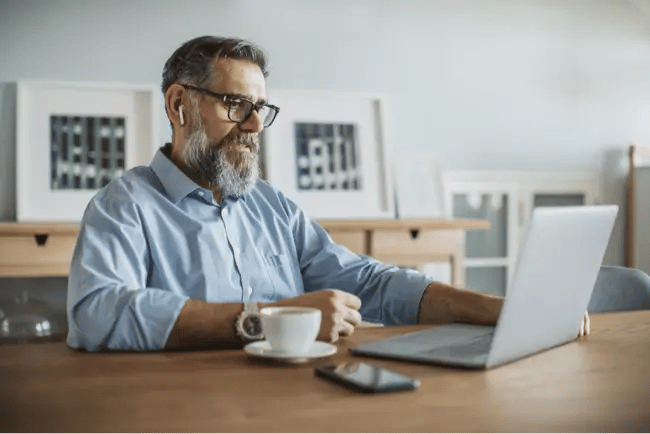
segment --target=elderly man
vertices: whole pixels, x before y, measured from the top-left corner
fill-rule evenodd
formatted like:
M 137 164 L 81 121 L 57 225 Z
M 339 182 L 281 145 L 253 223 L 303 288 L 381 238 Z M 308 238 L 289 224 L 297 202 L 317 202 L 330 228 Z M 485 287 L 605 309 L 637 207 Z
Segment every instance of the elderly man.
M 323 320 L 318 339 L 332 342 L 349 334 L 364 321 L 392 324 L 456 321 L 494 325 L 502 305 L 501 298 L 454 288 L 411 270 L 403 270 L 354 253 L 332 241 L 324 229 L 306 215 L 297 205 L 267 182 L 258 179 L 259 134 L 272 124 L 280 109 L 268 103 L 265 84 L 267 60 L 260 49 L 247 41 L 214 37 L 200 37 L 183 44 L 168 60 L 162 72 L 166 111 L 173 130 L 172 142 L 159 149 L 148 167 L 133 168 L 98 192 L 86 208 L 70 271 L 68 296 L 69 346 L 93 351 L 102 349 L 149 350 L 248 341 L 261 338 L 257 309 L 267 305 L 313 306 L 321 310 Z

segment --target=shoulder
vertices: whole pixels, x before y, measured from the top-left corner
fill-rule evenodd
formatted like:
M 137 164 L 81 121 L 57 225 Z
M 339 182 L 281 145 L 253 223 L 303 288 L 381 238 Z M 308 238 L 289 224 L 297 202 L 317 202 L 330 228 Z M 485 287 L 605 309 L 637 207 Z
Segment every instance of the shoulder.
M 255 203 L 264 204 L 267 206 L 290 215 L 303 212 L 297 204 L 271 183 L 265 180 L 258 180 L 252 190 L 247 194 Z
M 128 170 L 120 177 L 112 181 L 97 192 L 91 200 L 87 207 L 86 214 L 91 210 L 104 212 L 110 214 L 122 214 L 133 212 L 138 208 L 152 201 L 154 197 L 163 195 L 162 186 L 154 172 L 150 167 L 144 166 L 140 166 Z

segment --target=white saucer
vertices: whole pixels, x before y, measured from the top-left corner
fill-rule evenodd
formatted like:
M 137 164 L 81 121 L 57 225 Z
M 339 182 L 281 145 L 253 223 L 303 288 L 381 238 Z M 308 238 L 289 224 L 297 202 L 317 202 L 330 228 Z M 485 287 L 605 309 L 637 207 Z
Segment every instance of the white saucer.
M 290 354 L 272 350 L 269 342 L 265 340 L 250 343 L 245 346 L 244 350 L 247 354 L 255 356 L 274 359 L 290 363 L 301 363 L 307 361 L 308 359 L 324 357 L 337 353 L 337 346 L 324 342 L 316 341 L 308 353 L 304 354 Z

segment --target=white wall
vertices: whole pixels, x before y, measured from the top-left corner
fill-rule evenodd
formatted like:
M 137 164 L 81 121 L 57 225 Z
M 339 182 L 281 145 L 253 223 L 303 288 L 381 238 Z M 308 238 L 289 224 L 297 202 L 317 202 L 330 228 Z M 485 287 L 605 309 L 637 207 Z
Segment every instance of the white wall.
M 357 0 L 137 0 L 86 1 L 66 0 L 0 0 L 0 220 L 15 219 L 14 171 L 15 145 L 15 81 L 21 79 L 46 79 L 159 83 L 163 62 L 183 41 L 202 34 L 240 36 L 260 43 L 271 58 L 270 97 L 272 88 L 292 88 L 376 91 L 388 95 L 388 143 L 392 152 L 434 152 L 445 169 L 488 170 L 606 170 L 604 198 L 606 202 L 622 202 L 624 167 L 620 165 L 626 148 L 632 141 L 649 142 L 650 133 L 650 19 L 642 12 L 648 0 Z M 611 254 L 614 262 L 620 262 L 622 247 L 619 241 Z

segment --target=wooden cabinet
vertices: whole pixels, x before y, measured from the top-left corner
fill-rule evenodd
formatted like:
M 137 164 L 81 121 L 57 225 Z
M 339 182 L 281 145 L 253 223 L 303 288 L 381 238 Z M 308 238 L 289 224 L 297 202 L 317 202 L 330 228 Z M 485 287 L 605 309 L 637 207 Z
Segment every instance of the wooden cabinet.
M 448 214 L 449 218 L 465 218 L 484 219 L 490 222 L 490 230 L 469 233 L 466 240 L 465 260 L 465 284 L 469 289 L 504 296 L 513 274 L 518 249 L 535 207 L 550 206 L 588 205 L 597 203 L 600 189 L 599 174 L 594 172 L 579 172 L 460 171 L 445 173 L 444 188 Z
M 0 223 L 0 276 L 5 277 L 63 277 L 68 275 L 70 263 L 79 228 L 77 224 L 34 224 Z
M 477 219 L 418 219 L 414 220 L 328 220 L 320 222 L 336 242 L 344 245 L 354 252 L 369 255 L 379 260 L 393 265 L 423 269 L 424 264 L 434 262 L 450 262 L 452 270 L 452 283 L 460 286 L 464 284 L 464 265 L 465 232 L 470 229 L 485 229 L 489 227 L 489 221 Z M 9 277 L 46 277 L 67 276 L 79 228 L 77 224 L 34 224 L 0 223 L 0 276 Z

